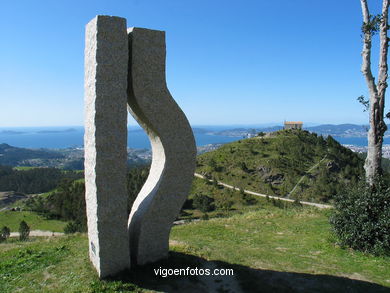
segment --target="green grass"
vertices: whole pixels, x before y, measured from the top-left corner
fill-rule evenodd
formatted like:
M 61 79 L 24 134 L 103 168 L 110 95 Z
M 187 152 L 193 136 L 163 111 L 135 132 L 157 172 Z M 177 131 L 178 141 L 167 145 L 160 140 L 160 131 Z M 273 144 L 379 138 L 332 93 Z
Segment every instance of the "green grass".
M 330 232 L 330 228 L 326 212 L 311 209 L 293 210 L 295 209 L 284 210 L 268 207 L 257 211 L 222 219 L 213 219 L 176 227 L 172 230 L 171 239 L 182 244 L 175 250 L 182 252 L 194 252 L 199 256 L 212 260 L 222 260 L 227 263 L 263 270 L 269 270 L 281 272 L 292 272 L 310 274 L 321 274 L 346 277 L 368 281 L 390 287 L 390 276 L 389 257 L 377 257 L 347 249 L 343 249 L 335 244 L 335 240 Z
M 295 192 L 292 197 L 307 201 L 324 202 L 331 200 L 334 194 L 340 191 L 343 183 L 356 181 L 363 171 L 363 161 L 354 153 L 330 138 L 325 140 L 321 136 L 305 131 L 286 131 L 282 130 L 271 134 L 264 138 L 257 137 L 241 140 L 224 145 L 216 150 L 202 154 L 197 157 L 197 173 L 203 174 L 234 186 L 269 195 L 286 196 L 305 174 L 306 178 L 299 188 L 299 193 Z
M 264 204 L 263 208 L 230 217 L 200 221 L 173 227 L 170 239 L 170 256 L 167 260 L 141 268 L 135 269 L 114 279 L 99 282 L 88 259 L 88 244 L 86 235 L 80 234 L 69 236 L 35 239 L 25 243 L 14 240 L 10 243 L 0 244 L 0 281 L 0 292 L 13 292 L 19 290 L 26 292 L 148 292 L 152 290 L 174 292 L 205 292 L 205 278 L 168 277 L 164 279 L 153 274 L 153 268 L 207 267 L 232 268 L 236 277 L 228 277 L 212 280 L 219 286 L 219 292 L 227 292 L 228 286 L 241 286 L 245 292 L 390 292 L 390 257 L 376 257 L 337 246 L 331 234 L 326 212 L 313 209 L 300 208 L 284 210 Z
M 88 260 L 87 243 L 87 239 L 85 235 L 78 235 L 74 236 L 68 236 L 36 239 L 26 242 L 15 242 L 0 244 L 1 257 L 0 260 L 0 292 L 14 292 L 19 289 L 25 292 L 85 292 L 91 282 L 97 280 Z
M 56 232 L 63 232 L 64 227 L 66 226 L 66 222 L 57 220 L 48 220 L 41 216 L 36 213 L 28 211 L 4 211 L 0 213 L 0 227 L 4 226 L 8 226 L 11 230 L 11 232 L 18 232 L 20 222 L 23 220 L 30 226 L 30 230 L 40 230 Z
M 210 218 L 217 217 L 225 217 L 234 215 L 234 214 L 247 212 L 258 208 L 263 205 L 264 201 L 257 197 L 253 196 L 246 196 L 251 198 L 253 202 L 252 204 L 246 204 L 243 199 L 243 195 L 238 191 L 227 188 L 220 185 L 216 186 L 210 182 L 200 178 L 194 177 L 191 188 L 190 192 L 189 199 L 193 199 L 194 195 L 202 195 L 210 197 L 214 199 L 214 205 L 216 206 L 214 210 L 206 213 Z M 202 217 L 205 213 L 202 212 L 194 207 L 191 209 L 184 209 L 185 214 L 180 214 L 180 219 L 196 219 Z M 229 210 L 222 209 L 218 207 L 218 203 L 224 200 L 232 201 L 233 205 Z

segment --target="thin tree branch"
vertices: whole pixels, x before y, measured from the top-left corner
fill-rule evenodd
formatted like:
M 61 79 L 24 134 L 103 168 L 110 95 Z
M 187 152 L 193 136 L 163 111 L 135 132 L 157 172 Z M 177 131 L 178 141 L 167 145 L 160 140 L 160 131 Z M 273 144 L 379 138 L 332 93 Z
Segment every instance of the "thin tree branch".
M 384 0 L 382 8 L 382 15 L 380 25 L 380 56 L 379 65 L 378 82 L 377 86 L 379 99 L 381 104 L 383 104 L 384 109 L 384 102 L 385 92 L 387 87 L 388 69 L 387 61 L 388 51 L 388 39 L 387 35 L 388 25 L 388 14 L 389 2 L 388 0 Z
M 370 92 L 370 100 L 377 95 L 377 90 L 374 78 L 372 74 L 371 67 L 371 46 L 372 34 L 370 30 L 365 29 L 361 31 L 364 33 L 364 37 L 362 55 L 362 65 L 361 70 L 366 80 L 366 82 Z M 363 17 L 363 26 L 369 26 L 370 20 L 370 15 L 367 0 L 361 0 L 361 5 Z M 374 105 L 373 101 L 369 101 L 372 108 Z

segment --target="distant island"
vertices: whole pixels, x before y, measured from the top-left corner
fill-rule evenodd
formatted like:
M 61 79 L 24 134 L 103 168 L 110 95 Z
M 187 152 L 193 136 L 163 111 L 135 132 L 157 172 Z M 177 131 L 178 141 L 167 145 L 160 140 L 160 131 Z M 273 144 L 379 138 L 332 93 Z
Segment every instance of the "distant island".
M 72 128 L 67 128 L 69 129 L 61 130 L 41 130 L 36 132 L 39 133 L 46 134 L 53 133 L 62 133 L 73 132 L 77 131 L 76 129 Z

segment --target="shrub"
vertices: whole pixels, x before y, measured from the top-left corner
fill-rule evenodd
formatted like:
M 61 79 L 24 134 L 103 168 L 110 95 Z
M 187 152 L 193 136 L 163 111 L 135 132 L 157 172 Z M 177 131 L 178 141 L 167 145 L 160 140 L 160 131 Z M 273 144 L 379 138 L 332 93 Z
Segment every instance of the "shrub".
M 193 209 L 193 200 L 188 198 L 187 198 L 183 205 L 182 209 Z
M 214 210 L 214 203 L 213 205 L 214 199 L 205 195 L 200 194 L 196 194 L 193 199 L 193 206 L 197 209 L 205 213 L 206 212 L 208 212 Z
M 273 198 L 272 197 L 271 202 L 273 205 L 274 206 L 280 208 L 280 209 L 284 209 L 285 205 L 284 204 L 279 198 L 275 200 L 275 198 Z
M 209 215 L 206 213 L 204 213 L 201 217 L 202 220 L 209 220 Z
M 28 240 L 28 239 L 30 232 L 30 228 L 25 221 L 21 221 L 19 227 L 19 237 L 20 241 L 24 241 Z
M 345 187 L 344 190 L 335 196 L 335 208 L 330 218 L 333 229 L 341 244 L 350 247 L 354 249 L 379 255 L 390 253 L 390 190 L 389 185 L 383 182 L 383 180 L 377 180 L 376 188 L 372 189 L 363 182 L 353 186 Z
M 64 233 L 67 234 L 72 234 L 78 232 L 84 232 L 84 230 L 81 223 L 79 222 L 71 221 L 73 222 L 69 222 L 64 228 Z
M 10 228 L 6 226 L 3 226 L 3 227 L 0 232 L 0 242 L 2 242 L 8 239 L 6 238 L 9 238 L 10 234 Z
M 218 208 L 225 211 L 229 211 L 232 207 L 234 203 L 232 199 L 231 201 L 231 196 L 226 196 L 228 195 L 224 194 L 223 195 L 217 198 L 216 200 L 216 204 Z
M 302 205 L 299 199 L 300 198 L 295 198 L 294 202 L 293 203 L 294 206 L 298 207 L 302 207 Z
M 253 205 L 257 203 L 257 199 L 253 196 L 248 194 L 243 194 L 242 196 L 242 200 L 245 205 Z

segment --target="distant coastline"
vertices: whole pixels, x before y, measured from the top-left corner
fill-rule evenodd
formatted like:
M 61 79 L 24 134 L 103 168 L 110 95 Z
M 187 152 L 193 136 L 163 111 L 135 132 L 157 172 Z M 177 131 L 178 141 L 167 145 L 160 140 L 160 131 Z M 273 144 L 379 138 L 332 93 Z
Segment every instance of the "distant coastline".
M 55 149 L 83 146 L 83 140 L 84 130 L 82 126 L 75 126 L 73 127 L 66 126 L 62 127 L 0 127 L 0 143 L 6 143 L 13 146 L 27 148 L 44 148 Z M 193 130 L 197 146 L 202 146 L 212 144 L 222 144 L 238 140 L 247 137 L 251 137 L 262 131 L 267 132 L 279 130 L 282 126 L 271 126 L 267 125 L 266 127 L 257 126 L 256 128 L 247 127 L 217 126 L 194 126 Z M 350 124 L 332 125 L 326 124 L 306 128 L 306 130 L 325 136 L 331 135 L 342 144 L 357 147 L 367 147 L 366 126 Z M 144 131 L 138 126 L 128 126 L 128 147 L 135 149 L 150 149 L 150 143 L 148 138 Z M 384 144 L 390 145 L 390 137 L 385 135 Z

